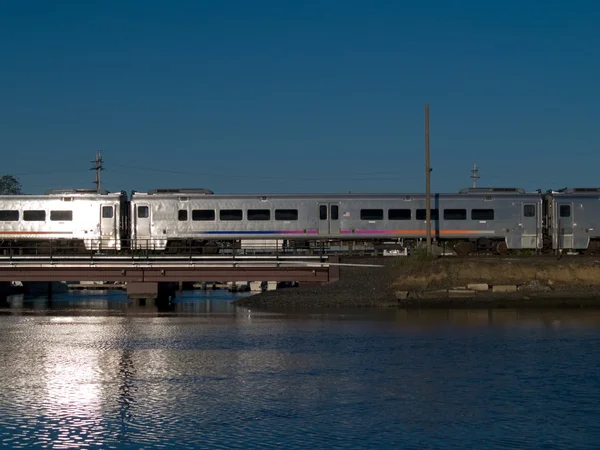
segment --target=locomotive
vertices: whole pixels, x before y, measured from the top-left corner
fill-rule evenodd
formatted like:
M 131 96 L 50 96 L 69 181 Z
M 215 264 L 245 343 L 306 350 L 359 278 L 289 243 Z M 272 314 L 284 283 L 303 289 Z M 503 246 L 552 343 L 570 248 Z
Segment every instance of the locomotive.
M 216 194 L 208 189 L 158 189 L 145 192 L 115 193 L 80 190 L 49 191 L 42 195 L 20 195 L 0 196 L 0 252 L 5 254 L 54 252 L 66 254 L 81 252 L 134 252 L 143 251 L 177 253 L 185 252 L 214 253 L 227 246 L 238 246 L 241 241 L 256 240 L 284 243 L 288 247 L 315 246 L 325 243 L 388 243 L 397 247 L 412 248 L 426 237 L 426 199 L 423 193 L 391 194 Z M 600 188 L 574 188 L 559 192 L 527 192 L 521 188 L 490 188 L 465 188 L 456 193 L 435 193 L 431 195 L 431 235 L 434 241 L 462 255 L 480 252 L 508 253 L 512 250 L 593 252 L 600 248 Z

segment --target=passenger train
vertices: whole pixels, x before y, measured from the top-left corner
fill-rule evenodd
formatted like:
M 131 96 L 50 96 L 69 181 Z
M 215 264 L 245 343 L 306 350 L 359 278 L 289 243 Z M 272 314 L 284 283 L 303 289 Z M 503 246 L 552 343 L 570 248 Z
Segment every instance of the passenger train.
M 426 237 L 426 206 L 424 194 L 242 194 L 215 194 L 207 189 L 160 189 L 146 192 L 114 193 L 79 190 L 48 191 L 43 195 L 20 195 L 0 196 L 0 253 L 38 253 L 45 250 L 67 253 L 74 251 L 122 251 L 187 252 L 214 253 L 225 244 L 234 246 L 241 241 L 257 240 L 281 242 L 290 247 L 310 246 L 346 242 L 388 243 L 410 249 Z M 528 192 L 520 188 L 468 188 L 455 193 L 436 193 L 431 195 L 431 234 L 434 241 L 462 255 L 480 252 L 507 253 L 512 250 L 528 249 L 535 251 L 592 251 L 600 249 L 600 188 L 577 188 L 559 192 Z

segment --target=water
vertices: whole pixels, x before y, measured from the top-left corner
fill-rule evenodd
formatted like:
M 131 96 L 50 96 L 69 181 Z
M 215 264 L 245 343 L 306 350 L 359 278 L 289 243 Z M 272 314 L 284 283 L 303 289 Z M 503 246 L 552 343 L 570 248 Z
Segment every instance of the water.
M 13 298 L 10 307 L 0 310 L 0 446 L 15 448 L 304 448 L 498 449 L 502 448 L 595 449 L 600 436 L 600 312 L 546 311 L 451 311 L 411 312 L 391 310 L 261 314 L 231 306 L 229 293 L 200 298 L 198 293 L 188 293 L 169 309 L 130 305 L 121 292 L 88 295 L 68 294 L 57 296 L 50 305 L 43 299 Z

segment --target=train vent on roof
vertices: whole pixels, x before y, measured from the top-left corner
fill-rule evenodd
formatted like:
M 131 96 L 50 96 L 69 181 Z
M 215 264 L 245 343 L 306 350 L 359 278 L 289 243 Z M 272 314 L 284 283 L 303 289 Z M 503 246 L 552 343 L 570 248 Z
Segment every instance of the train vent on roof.
M 52 190 L 46 190 L 44 194 L 47 195 L 54 195 L 58 194 L 62 195 L 67 194 L 98 194 L 105 195 L 109 193 L 107 190 L 101 190 L 99 191 L 95 189 L 54 189 Z
M 596 193 L 600 192 L 600 188 L 570 188 L 565 191 L 568 193 Z
M 179 189 L 159 189 L 149 190 L 147 194 L 153 194 L 174 193 L 198 194 L 203 194 L 208 195 L 215 194 L 212 190 L 204 188 L 183 188 Z
M 459 193 L 463 194 L 476 193 L 515 193 L 524 194 L 525 190 L 522 188 L 503 188 L 485 187 L 480 188 L 465 188 L 460 190 Z

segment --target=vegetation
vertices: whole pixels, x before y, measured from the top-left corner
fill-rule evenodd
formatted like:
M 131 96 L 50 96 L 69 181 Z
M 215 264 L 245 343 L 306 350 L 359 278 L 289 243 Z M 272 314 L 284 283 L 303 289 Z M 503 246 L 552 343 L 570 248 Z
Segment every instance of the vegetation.
M 12 175 L 7 174 L 0 178 L 0 195 L 18 195 L 23 193 L 21 185 L 17 178 Z
M 409 256 L 401 257 L 397 257 L 394 262 L 394 266 L 397 268 L 410 268 L 417 272 L 434 261 L 438 259 L 435 255 L 429 255 L 425 246 L 418 246 L 410 252 Z

